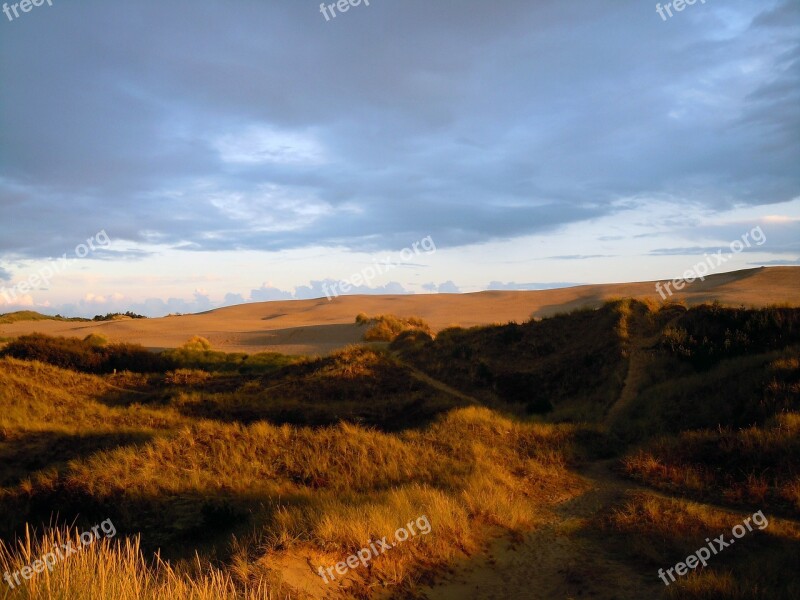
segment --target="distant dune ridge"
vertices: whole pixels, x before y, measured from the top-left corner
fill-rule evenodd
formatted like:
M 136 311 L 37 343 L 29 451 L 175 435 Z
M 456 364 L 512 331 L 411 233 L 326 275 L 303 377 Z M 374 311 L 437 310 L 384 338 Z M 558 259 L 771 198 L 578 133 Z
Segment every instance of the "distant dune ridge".
M 36 332 L 52 335 L 84 337 L 92 333 L 101 333 L 113 342 L 139 343 L 153 349 L 178 347 L 195 334 L 208 338 L 216 349 L 231 352 L 253 352 L 270 351 L 291 354 L 324 354 L 362 340 L 364 329 L 354 323 L 356 314 L 391 314 L 422 317 L 436 331 L 455 325 L 464 327 L 512 321 L 522 322 L 532 317 L 543 317 L 587 306 L 598 306 L 606 300 L 616 297 L 646 297 L 660 302 L 654 281 L 646 282 L 590 285 L 539 291 L 489 291 L 467 294 L 339 296 L 331 301 L 323 299 L 252 303 L 223 308 L 199 314 L 149 319 L 101 322 L 29 321 L 0 325 L 0 337 L 11 337 Z M 707 276 L 706 280 L 693 283 L 671 296 L 670 301 L 684 301 L 690 305 L 716 300 L 727 305 L 764 306 L 774 304 L 800 305 L 800 267 L 763 267 Z

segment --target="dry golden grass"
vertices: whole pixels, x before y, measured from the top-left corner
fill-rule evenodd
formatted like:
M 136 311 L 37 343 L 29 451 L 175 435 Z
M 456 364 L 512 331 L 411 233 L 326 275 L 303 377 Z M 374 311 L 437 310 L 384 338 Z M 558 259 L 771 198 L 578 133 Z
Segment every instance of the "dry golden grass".
M 699 567 L 665 589 L 667 597 L 678 600 L 740 600 L 756 598 L 775 600 L 796 598 L 800 588 L 800 577 L 796 568 L 800 550 L 800 527 L 794 522 L 778 518 L 764 511 L 769 523 L 763 530 L 755 527 L 736 543 L 712 555 L 706 568 Z M 606 515 L 601 526 L 611 537 L 608 543 L 624 547 L 629 556 L 644 568 L 652 571 L 655 579 L 659 567 L 666 570 L 709 543 L 705 540 L 724 534 L 726 540 L 731 538 L 731 528 L 742 523 L 751 513 L 732 512 L 685 500 L 665 498 L 648 492 L 631 493 L 622 506 Z
M 580 485 L 568 468 L 577 426 L 522 423 L 478 407 L 450 410 L 428 426 L 389 433 L 350 423 L 315 428 L 257 422 L 248 425 L 182 417 L 169 403 L 144 406 L 121 401 L 109 378 L 81 375 L 46 365 L 3 358 L 0 362 L 1 452 L 41 457 L 7 474 L 5 487 L 0 489 L 0 508 L 6 528 L 48 515 L 28 512 L 31 506 L 76 505 L 85 519 L 112 517 L 121 534 L 140 535 L 144 547 L 186 548 L 187 541 L 203 531 L 218 548 L 216 567 L 192 568 L 190 559 L 150 564 L 136 544 L 100 545 L 57 566 L 46 585 L 26 583 L 27 598 L 250 598 L 284 594 L 280 582 L 280 561 L 314 555 L 322 566 L 336 563 L 363 546 L 365 540 L 379 538 L 425 513 L 433 531 L 402 544 L 352 576 L 350 584 L 363 591 L 377 585 L 408 591 L 419 579 L 476 550 L 491 530 L 524 531 L 547 519 L 549 506 L 578 492 Z M 354 349 L 322 362 L 314 377 L 340 377 L 342 382 L 375 376 L 376 358 L 370 351 Z M 4 546 L 0 563 L 21 565 L 38 552 Z M 49 457 L 53 437 L 67 440 L 74 453 L 69 461 Z M 53 540 L 46 536 L 24 542 L 45 547 Z M 196 373 L 172 373 L 172 378 L 191 379 Z M 301 371 L 315 368 L 312 363 L 291 368 Z M 99 434 L 120 436 L 99 442 Z M 69 594 L 80 586 L 82 596 Z
M 399 357 L 373 348 L 350 347 L 326 357 L 295 360 L 278 355 L 234 356 L 209 350 L 206 341 L 194 339 L 189 348 L 170 351 L 177 364 L 156 374 L 87 376 L 34 362 L 0 358 L 0 535 L 7 540 L 22 532 L 22 543 L 0 546 L 0 568 L 15 570 L 46 550 L 55 540 L 110 517 L 120 533 L 113 542 L 96 543 L 25 586 L 11 598 L 167 598 L 284 598 L 309 584 L 317 598 L 329 590 L 315 573 L 424 514 L 432 528 L 429 535 L 414 537 L 347 575 L 345 597 L 367 599 L 382 590 L 399 598 L 415 597 L 423 583 L 480 553 L 492 535 L 511 532 L 515 544 L 542 525 L 537 535 L 582 536 L 595 522 L 586 507 L 601 500 L 603 539 L 597 565 L 629 559 L 643 570 L 670 566 L 742 518 L 711 506 L 645 493 L 634 494 L 614 510 L 623 484 L 603 479 L 599 491 L 570 503 L 587 485 L 572 472 L 578 459 L 608 457 L 626 441 L 607 434 L 602 410 L 628 388 L 633 412 L 646 400 L 656 412 L 633 413 L 644 432 L 665 421 L 660 440 L 631 436 L 639 446 L 625 459 L 629 474 L 665 491 L 747 504 L 749 510 L 797 503 L 800 491 L 796 470 L 800 413 L 787 411 L 796 402 L 798 361 L 794 333 L 769 323 L 751 333 L 778 331 L 777 341 L 755 336 L 758 351 L 701 371 L 654 342 L 660 329 L 690 311 L 619 299 L 600 310 L 583 310 L 548 320 L 490 328 L 444 331 L 434 341 L 409 336 Z M 799 588 L 791 569 L 800 547 L 800 528 L 770 515 L 770 526 L 717 557 L 714 565 L 667 590 L 677 598 L 791 598 Z M 552 401 L 558 410 L 535 421 L 479 406 L 485 396 L 501 407 Z M 554 423 L 576 399 L 592 406 L 595 424 Z M 651 352 L 641 378 L 626 377 L 626 351 Z M 549 561 L 550 577 L 580 578 L 583 569 Z M 687 420 L 685 407 L 698 409 L 696 396 L 712 385 L 720 397 L 703 396 L 708 406 Z M 74 530 L 25 531 L 26 523 L 73 523 Z M 718 306 L 694 325 L 720 325 Z M 658 388 L 679 379 L 679 394 L 671 395 Z M 635 422 L 622 417 L 613 423 L 626 427 Z
M 727 502 L 753 504 L 761 506 L 786 503 L 796 511 L 800 511 L 800 474 L 796 471 L 800 460 L 800 413 L 784 413 L 775 417 L 764 426 L 755 426 L 739 430 L 723 429 L 682 432 L 678 437 L 665 437 L 624 458 L 623 465 L 627 474 L 658 489 L 688 492 L 697 497 L 723 500 Z
M 235 584 L 231 576 L 210 564 L 204 564 L 198 559 L 191 567 L 191 572 L 179 573 L 168 563 L 158 559 L 146 560 L 136 538 L 120 542 L 102 539 L 57 563 L 51 572 L 46 569 L 40 574 L 34 574 L 32 578 L 13 590 L 4 583 L 0 597 L 4 599 L 47 600 L 275 600 L 292 598 L 289 593 L 280 591 L 281 585 L 265 581 L 257 585 Z M 0 572 L 13 572 L 38 559 L 57 545 L 77 540 L 78 530 L 54 529 L 36 537 L 29 530 L 16 547 L 0 542 Z
M 423 320 L 418 317 L 398 317 L 394 315 L 385 314 L 369 317 L 365 313 L 360 313 L 356 318 L 356 324 L 361 325 L 367 325 L 368 329 L 364 334 L 364 341 L 371 342 L 392 342 L 401 334 L 405 332 L 420 332 L 432 337 L 433 332 L 429 325 Z

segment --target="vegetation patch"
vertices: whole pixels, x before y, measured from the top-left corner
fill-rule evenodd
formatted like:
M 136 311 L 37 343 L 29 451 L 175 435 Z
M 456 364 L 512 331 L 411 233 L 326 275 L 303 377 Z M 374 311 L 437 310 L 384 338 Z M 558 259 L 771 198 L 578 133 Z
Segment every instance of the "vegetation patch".
M 800 514 L 800 350 L 794 336 L 798 309 L 749 310 L 619 301 L 531 322 L 442 331 L 436 336 L 418 319 L 359 315 L 357 321 L 389 344 L 352 346 L 321 358 L 217 352 L 208 339 L 196 336 L 179 348 L 158 354 L 91 334 L 82 340 L 33 335 L 10 341 L 0 359 L 0 571 L 17 569 L 50 545 L 104 519 L 112 519 L 121 535 L 59 565 L 44 586 L 32 581 L 18 591 L 30 600 L 146 598 L 295 598 L 294 576 L 312 566 L 331 565 L 423 514 L 431 524 L 430 535 L 415 537 L 361 569 L 351 569 L 337 595 L 364 600 L 384 591 L 396 598 L 420 597 L 422 585 L 480 554 L 492 537 L 505 532 L 514 546 L 535 543 L 541 566 L 568 586 L 587 577 L 604 585 L 632 572 L 659 589 L 658 568 L 668 568 L 759 509 L 771 523 L 664 590 L 669 598 L 796 598 L 800 589 L 796 572 L 800 526 L 791 516 Z M 319 598 L 328 590 L 314 570 L 300 584 L 315 581 Z M 595 480 L 590 490 L 575 471 Z M 567 551 L 573 562 L 553 564 Z M 607 470 L 612 463 L 625 477 Z
M 360 313 L 356 318 L 356 324 L 361 325 L 368 326 L 367 330 L 364 334 L 364 341 L 376 341 L 391 342 L 395 340 L 398 336 L 407 332 L 417 332 L 428 336 L 432 338 L 433 333 L 429 325 L 423 319 L 416 317 L 409 317 L 403 318 L 392 315 L 381 315 L 370 317 L 364 313 Z
M 41 321 L 50 320 L 70 322 L 90 321 L 88 319 L 73 317 L 75 318 L 67 318 L 60 315 L 51 316 L 42 314 L 34 311 L 17 311 L 10 313 L 0 314 L 0 324 L 11 324 L 16 322 L 31 321 Z

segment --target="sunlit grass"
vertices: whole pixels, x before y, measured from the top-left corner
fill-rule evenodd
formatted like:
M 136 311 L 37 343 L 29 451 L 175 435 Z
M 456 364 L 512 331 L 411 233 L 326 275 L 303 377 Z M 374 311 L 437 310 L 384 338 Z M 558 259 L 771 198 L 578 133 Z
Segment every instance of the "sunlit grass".
M 56 563 L 51 571 L 47 569 L 26 581 L 20 576 L 21 585 L 15 585 L 13 591 L 4 581 L 0 586 L 0 597 L 5 599 L 44 600 L 268 600 L 289 599 L 291 595 L 280 591 L 280 586 L 267 580 L 255 583 L 235 582 L 231 575 L 198 559 L 184 572 L 178 572 L 170 564 L 155 557 L 151 560 L 146 559 L 136 538 L 119 542 L 113 539 L 101 539 Z M 12 573 L 33 562 L 52 550 L 54 546 L 76 540 L 77 530 L 53 529 L 37 537 L 28 532 L 15 546 L 0 541 L 0 571 Z

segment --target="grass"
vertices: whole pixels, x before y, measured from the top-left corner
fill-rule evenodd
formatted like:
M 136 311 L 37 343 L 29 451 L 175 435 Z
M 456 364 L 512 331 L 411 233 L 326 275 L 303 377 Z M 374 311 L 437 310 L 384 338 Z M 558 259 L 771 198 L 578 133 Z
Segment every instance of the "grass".
M 269 586 L 266 582 L 253 585 L 235 583 L 230 574 L 210 564 L 197 561 L 191 570 L 177 571 L 166 561 L 146 559 L 136 538 L 119 541 L 102 539 L 55 565 L 53 571 L 45 570 L 14 590 L 3 584 L 0 598 L 33 600 L 158 600 L 178 598 L 188 600 L 274 600 L 290 598 L 289 594 L 281 591 L 279 581 Z M 0 542 L 0 571 L 13 572 L 52 551 L 53 547 L 71 541 L 75 544 L 79 532 L 74 529 L 51 529 L 39 536 L 29 530 L 16 546 Z
M 281 367 L 298 362 L 299 359 L 275 353 L 259 353 L 250 355 L 242 353 L 226 353 L 213 351 L 209 340 L 195 335 L 181 347 L 156 354 L 137 344 L 109 344 L 107 338 L 101 334 L 91 334 L 82 339 L 70 337 L 54 337 L 41 334 L 31 334 L 16 338 L 0 350 L 0 356 L 7 356 L 26 360 L 37 360 L 57 366 L 87 373 L 103 374 L 119 371 L 130 371 L 140 373 L 165 372 L 178 369 L 202 369 L 210 372 L 263 373 L 275 371 Z
M 684 431 L 722 427 L 744 428 L 765 423 L 771 418 L 781 413 L 800 409 L 799 369 L 787 368 L 780 365 L 794 365 L 800 356 L 800 348 L 794 347 L 781 351 L 737 357 L 723 361 L 707 370 L 697 371 L 690 365 L 669 357 L 655 355 L 649 367 L 645 383 L 639 391 L 636 401 L 626 409 L 612 426 L 613 433 L 631 442 L 638 442 L 659 435 L 674 435 Z
M 0 314 L 0 324 L 11 324 L 16 322 L 29 321 L 42 321 L 46 320 L 67 321 L 75 321 L 79 322 L 84 321 L 89 321 L 89 319 L 79 318 L 66 318 L 59 315 L 53 316 L 46 315 L 33 311 L 18 311 L 10 313 Z
M 598 419 L 619 394 L 623 382 L 625 366 L 624 339 L 619 325 L 625 319 L 623 303 L 611 303 L 598 310 L 583 310 L 539 321 L 467 329 L 453 328 L 440 331 L 435 340 L 412 346 L 409 351 L 401 352 L 404 358 L 430 375 L 495 406 L 507 403 L 520 407 L 529 413 L 542 414 L 558 409 L 564 420 L 580 421 Z
M 675 437 L 665 437 L 631 454 L 624 459 L 625 470 L 628 475 L 655 488 L 689 494 L 695 497 L 724 502 L 780 508 L 800 514 L 800 413 L 786 413 L 775 418 L 762 427 L 755 426 L 737 430 L 726 428 L 685 432 Z
M 400 335 L 407 332 L 414 332 L 423 334 L 432 339 L 433 333 L 430 327 L 425 321 L 418 317 L 411 317 L 401 318 L 394 315 L 378 315 L 371 318 L 364 313 L 360 313 L 356 318 L 356 324 L 368 326 L 363 338 L 366 342 L 392 342 Z
M 371 535 L 384 534 L 425 513 L 436 535 L 420 537 L 398 547 L 349 581 L 353 590 L 388 584 L 400 594 L 413 588 L 426 573 L 433 573 L 479 546 L 491 528 L 521 532 L 538 524 L 554 501 L 576 493 L 580 485 L 568 469 L 576 428 L 517 422 L 482 408 L 454 408 L 451 402 L 416 428 L 384 432 L 358 424 L 347 411 L 365 402 L 343 403 L 336 423 L 320 427 L 211 419 L 185 414 L 182 391 L 155 401 L 112 388 L 113 377 L 82 374 L 35 362 L 6 358 L 0 360 L 2 416 L 0 450 L 17 464 L 4 475 L 0 496 L 0 528 L 7 539 L 14 533 L 27 538 L 23 523 L 48 524 L 57 512 L 59 524 L 75 522 L 77 528 L 111 517 L 123 537 L 123 546 L 100 546 L 58 567 L 48 585 L 25 586 L 29 598 L 67 598 L 75 585 L 86 585 L 85 598 L 118 598 L 123 585 L 145 597 L 190 598 L 220 597 L 249 598 L 253 593 L 281 595 L 280 561 L 311 555 L 322 565 L 334 564 L 359 548 Z M 375 378 L 376 388 L 409 383 L 388 355 L 355 348 L 335 356 L 286 367 L 280 376 L 289 390 L 314 390 L 323 399 L 327 388 L 350 381 L 355 389 Z M 27 554 L 6 544 L 0 558 L 5 564 L 25 564 Z M 433 403 L 438 392 L 416 383 L 420 404 Z M 173 373 L 170 385 L 185 386 L 198 373 Z M 153 564 L 143 558 L 159 548 L 171 561 Z M 202 376 L 199 384 L 225 383 L 226 374 Z M 196 560 L 217 566 L 219 570 L 191 569 Z M 38 543 L 46 546 L 57 532 L 49 531 Z M 252 388 L 230 395 L 250 396 Z
M 800 527 L 795 523 L 768 515 L 768 525 L 763 530 L 755 527 L 733 545 L 723 549 L 709 558 L 707 568 L 699 567 L 664 589 L 669 599 L 691 600 L 741 600 L 757 598 L 783 600 L 797 598 L 800 591 L 800 576 L 796 569 L 800 548 Z M 600 528 L 610 544 L 626 555 L 639 568 L 651 570 L 655 579 L 659 568 L 666 570 L 709 543 L 705 540 L 725 533 L 725 540 L 730 540 L 732 527 L 742 524 L 748 513 L 734 513 L 684 500 L 665 498 L 646 492 L 631 493 L 621 507 L 607 513 L 600 522 Z
M 731 309 L 648 304 L 621 298 L 596 310 L 583 310 L 543 320 L 468 329 L 450 328 L 434 336 L 418 319 L 360 315 L 356 320 L 390 343 L 387 348 L 354 346 L 321 358 L 217 353 L 204 338 L 193 337 L 181 348 L 164 352 L 138 374 L 122 366 L 138 354 L 97 336 L 71 341 L 45 337 L 11 342 L 0 364 L 0 570 L 15 570 L 47 551 L 54 543 L 110 517 L 119 532 L 116 538 L 89 547 L 13 592 L 3 587 L 0 597 L 37 599 L 196 598 L 287 598 L 302 584 L 322 586 L 315 567 L 331 565 L 424 514 L 433 530 L 392 549 L 365 568 L 351 570 L 338 594 L 345 598 L 420 597 L 422 586 L 474 556 L 497 534 L 510 534 L 516 542 L 532 530 L 557 523 L 587 486 L 576 474 L 577 466 L 616 455 L 623 474 L 648 488 L 626 493 L 594 518 L 570 516 L 557 529 L 565 539 L 585 534 L 587 527 L 602 539 L 602 560 L 625 562 L 640 571 L 668 568 L 742 519 L 743 511 L 765 510 L 771 524 L 715 558 L 711 565 L 664 590 L 669 598 L 793 598 L 799 593 L 796 572 L 800 530 L 795 522 L 773 516 L 800 514 L 800 379 L 795 309 Z M 116 359 L 117 373 L 79 373 L 85 355 Z M 608 410 L 623 394 L 630 401 L 612 415 Z
M 151 353 L 138 344 L 108 344 L 103 336 L 90 335 L 82 340 L 77 338 L 53 337 L 40 334 L 30 334 L 17 338 L 2 349 L 0 355 L 29 360 L 37 360 L 58 366 L 88 373 L 108 373 L 118 370 L 128 370 L 142 373 L 167 370 L 173 364 L 163 355 Z
M 240 377 L 207 379 L 204 385 L 177 390 L 170 404 L 187 416 L 231 422 L 249 423 L 266 419 L 276 423 L 289 423 L 299 425 L 327 425 L 344 420 L 389 430 L 396 430 L 424 424 L 440 413 L 466 403 L 442 393 L 413 378 L 406 369 L 384 351 L 354 347 L 336 353 L 328 357 L 296 361 L 274 372 L 261 373 L 244 380 Z

